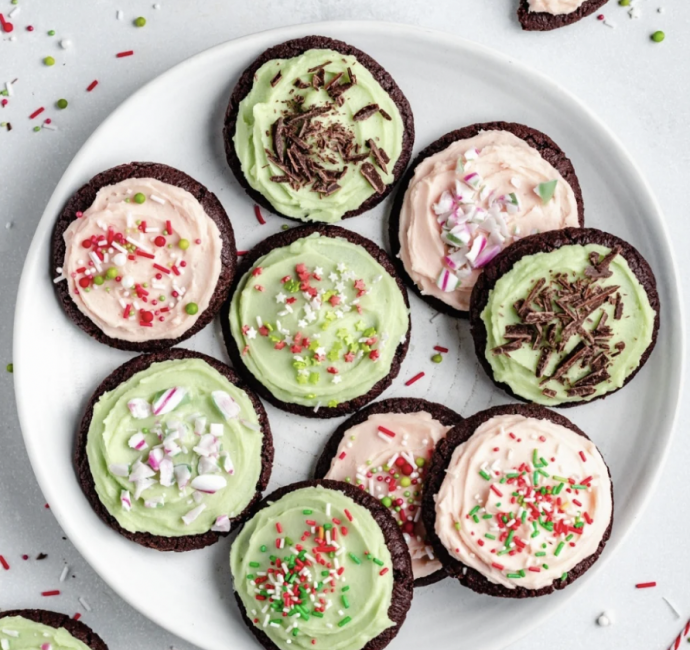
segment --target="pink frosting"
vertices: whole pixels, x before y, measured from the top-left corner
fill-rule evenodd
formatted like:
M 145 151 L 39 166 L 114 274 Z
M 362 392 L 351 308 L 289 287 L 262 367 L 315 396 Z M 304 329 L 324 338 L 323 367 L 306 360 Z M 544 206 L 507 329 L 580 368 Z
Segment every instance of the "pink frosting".
M 135 342 L 179 337 L 194 325 L 198 316 L 208 307 L 220 275 L 222 242 L 218 228 L 194 196 L 182 188 L 148 178 L 126 180 L 100 189 L 92 205 L 67 228 L 64 234 L 66 252 L 63 267 L 58 270 L 67 280 L 72 298 L 79 309 L 109 337 Z M 197 309 L 194 314 L 187 314 L 187 306 L 195 302 Z M 133 197 L 140 192 L 146 200 L 138 204 Z M 108 269 L 116 270 L 115 278 L 107 278 Z M 187 248 L 180 247 L 181 240 L 186 240 Z M 169 223 L 173 233 L 166 232 Z M 86 248 L 83 242 L 91 242 Z
M 528 0 L 530 12 L 543 12 L 555 15 L 569 14 L 577 10 L 586 0 Z
M 326 478 L 361 484 L 364 490 L 381 499 L 388 496 L 393 502 L 394 509 L 396 499 L 402 499 L 401 512 L 391 511 L 396 520 L 403 520 L 403 533 L 410 549 L 415 579 L 427 576 L 441 568 L 440 562 L 435 559 L 432 549 L 426 539 L 426 534 L 420 518 L 420 505 L 424 468 L 418 468 L 416 460 L 421 458 L 426 464 L 439 440 L 444 437 L 449 428 L 433 418 L 429 413 L 423 411 L 414 413 L 392 413 L 371 415 L 366 421 L 349 429 L 343 437 Z M 401 486 L 400 481 L 411 468 L 412 472 L 406 478 L 410 480 L 410 486 Z M 391 480 L 391 474 L 398 472 L 400 478 Z M 409 491 L 410 497 L 403 496 Z M 387 472 L 385 467 L 393 467 Z M 389 433 L 384 433 L 380 427 Z
M 612 517 L 611 483 L 605 462 L 594 444 L 571 430 L 547 420 L 540 420 L 515 414 L 494 417 L 479 426 L 470 439 L 455 449 L 436 499 L 436 534 L 452 556 L 483 574 L 489 581 L 510 588 L 539 589 L 549 585 L 596 552 Z M 545 497 L 534 490 L 535 472 L 538 486 L 559 490 L 558 494 Z M 543 522 L 553 520 L 553 531 L 546 530 L 536 519 L 538 513 Z M 516 501 L 515 492 L 525 501 L 521 504 Z M 512 528 L 512 538 L 507 539 Z
M 484 264 L 501 249 L 519 237 L 539 232 L 578 225 L 578 207 L 573 190 L 556 169 L 523 140 L 508 131 L 484 131 L 469 139 L 454 142 L 444 150 L 425 159 L 418 165 L 405 195 L 400 215 L 399 236 L 401 247 L 399 255 L 408 273 L 423 294 L 434 296 L 457 310 L 468 311 L 471 292 Z M 457 250 L 441 238 L 442 228 L 437 214 L 441 200 L 450 197 L 459 187 L 470 202 L 462 205 L 469 238 L 467 249 L 476 245 L 484 252 L 453 274 L 449 271 L 451 282 L 438 284 L 440 274 L 449 268 L 445 258 Z M 553 181 L 557 182 L 553 197 L 545 202 L 535 191 L 539 184 Z M 462 180 L 475 174 L 481 184 L 475 189 Z M 516 204 L 508 204 L 506 197 L 515 196 Z M 482 236 L 485 242 L 474 242 Z M 455 287 L 455 274 L 460 283 Z

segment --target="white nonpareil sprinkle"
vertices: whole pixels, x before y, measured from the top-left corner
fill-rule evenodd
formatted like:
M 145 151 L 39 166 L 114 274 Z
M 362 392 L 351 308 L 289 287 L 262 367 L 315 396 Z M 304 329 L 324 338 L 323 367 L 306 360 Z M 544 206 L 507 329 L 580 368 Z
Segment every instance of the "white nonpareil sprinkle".
M 69 570 L 69 566 L 65 565 L 62 570 L 61 574 L 60 575 L 59 582 L 64 582 L 68 574 Z
M 602 627 L 606 627 L 610 625 L 611 624 L 611 620 L 609 616 L 605 613 L 602 613 L 597 619 L 596 621 L 598 625 Z
M 60 45 L 62 49 L 69 49 L 72 45 L 72 41 L 69 39 L 63 39 L 60 41 Z
M 91 606 L 89 604 L 83 597 L 79 597 L 78 599 L 80 603 L 87 612 L 91 612 L 92 610 Z
M 13 96 L 13 86 L 12 82 L 5 82 L 5 88 L 7 92 L 8 96 Z
M 116 14 L 117 21 L 118 20 L 122 20 L 124 16 L 124 14 L 122 10 L 118 10 Z

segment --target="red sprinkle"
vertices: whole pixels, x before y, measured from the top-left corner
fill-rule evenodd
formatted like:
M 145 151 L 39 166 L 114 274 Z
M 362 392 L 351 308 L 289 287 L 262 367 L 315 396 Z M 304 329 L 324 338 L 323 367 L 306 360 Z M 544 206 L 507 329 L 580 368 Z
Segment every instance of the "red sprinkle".
M 4 570 L 9 570 L 10 568 L 10 566 L 6 560 L 1 554 L 0 557 L 0 566 L 1 564 Z
M 126 51 L 120 52 L 116 54 L 116 58 L 122 58 L 126 57 L 131 56 L 134 54 L 134 51 L 130 50 L 128 51 Z
M 14 28 L 13 24 L 5 20 L 4 16 L 0 13 L 0 24 L 1 24 L 4 31 L 8 33 L 12 32 Z
M 98 80 L 93 80 L 87 87 L 87 92 L 91 92 L 98 84 L 99 83 Z
M 504 566 L 495 562 L 491 564 L 492 567 L 497 569 L 501 571 L 504 570 Z
M 170 220 L 167 220 L 166 223 L 166 230 L 168 233 L 168 235 L 172 235 L 173 233 L 172 225 Z
M 502 497 L 503 495 L 503 493 L 497 488 L 495 484 L 492 484 L 490 488 L 497 496 Z
M 586 463 L 587 459 L 583 451 L 579 451 L 579 455 L 584 463 L 585 461 Z
M 344 451 L 339 454 L 339 459 L 342 460 L 346 457 L 346 452 Z
M 598 20 L 602 21 L 606 18 L 605 17 L 603 14 L 599 14 L 597 17 Z
M 354 521 L 353 520 L 353 518 L 349 510 L 345 509 L 344 512 L 344 513 L 350 522 Z
M 388 567 L 384 567 L 379 573 L 380 576 L 382 576 L 386 574 L 389 570 L 389 568 Z
M 378 431 L 389 437 L 393 438 L 396 436 L 395 432 L 394 432 L 387 428 L 382 426 L 378 426 Z
M 655 581 L 651 581 L 653 582 L 639 583 L 634 586 L 638 589 L 651 588 L 656 587 L 657 583 Z
M 449 349 L 441 346 L 435 346 L 433 349 L 438 352 L 441 353 L 448 353 Z
M 170 274 L 171 272 L 170 270 L 156 263 L 155 262 L 152 266 L 158 270 L 167 274 Z
M 81 618 L 81 614 L 79 613 L 75 613 L 75 615 L 73 617 L 74 620 L 79 620 Z
M 61 593 L 60 590 L 53 590 L 49 591 L 45 591 L 40 594 L 44 597 L 58 596 Z
M 277 522 L 276 525 L 276 529 L 279 534 L 282 534 L 283 530 L 281 525 L 280 522 Z
M 137 249 L 135 254 L 139 256 L 144 257 L 150 259 L 155 259 L 155 256 L 140 249 Z
M 45 109 L 44 107 L 40 107 L 32 113 L 29 117 L 29 119 L 33 119 L 42 113 Z
M 254 211 L 257 221 L 263 226 L 266 222 L 264 218 L 258 205 L 254 205 Z
M 249 252 L 245 250 L 240 250 L 242 251 L 237 251 L 237 255 L 240 256 L 246 255 Z
M 420 372 L 405 382 L 405 386 L 409 386 L 413 384 L 424 376 L 425 374 L 424 372 Z

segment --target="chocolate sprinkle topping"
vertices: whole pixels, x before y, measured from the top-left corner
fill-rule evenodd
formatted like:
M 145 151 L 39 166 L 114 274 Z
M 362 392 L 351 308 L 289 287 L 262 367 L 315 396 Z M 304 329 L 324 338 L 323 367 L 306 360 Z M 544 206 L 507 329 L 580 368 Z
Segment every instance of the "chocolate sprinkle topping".
M 356 112 L 353 116 L 353 121 L 364 121 L 378 112 L 379 112 L 379 108 L 378 104 L 369 104 Z
M 385 185 L 383 181 L 373 165 L 368 162 L 366 162 L 361 165 L 360 170 L 361 173 L 379 195 L 385 190 Z
M 278 72 L 271 81 L 270 83 L 271 87 L 275 87 L 278 83 L 282 77 L 282 73 L 283 72 L 279 71 Z
M 617 246 L 602 259 L 595 251 L 590 256 L 590 264 L 581 276 L 571 280 L 566 273 L 553 273 L 549 281 L 545 278 L 536 279 L 525 300 L 518 300 L 513 306 L 521 322 L 506 326 L 503 336 L 507 342 L 492 349 L 494 355 L 509 355 L 527 345 L 540 352 L 534 374 L 544 385 L 552 381 L 564 386 L 567 396 L 587 397 L 594 394 L 598 385 L 611 379 L 608 370 L 612 359 L 625 348 L 625 342 L 619 341 L 611 348 L 610 341 L 615 332 L 607 324 L 609 313 L 603 309 L 608 304 L 613 304 L 613 319 L 620 319 L 623 312 L 623 301 L 617 285 L 601 286 L 602 281 L 612 276 L 610 264 L 621 251 Z M 546 385 L 541 392 L 548 397 L 556 397 L 557 391 Z M 574 335 L 580 339 L 566 354 L 565 351 Z M 554 358 L 558 359 L 551 374 L 545 374 Z M 592 315 L 600 307 L 601 311 L 598 319 Z M 587 325 L 593 322 L 597 323 L 594 328 Z M 573 373 L 576 369 L 586 371 Z

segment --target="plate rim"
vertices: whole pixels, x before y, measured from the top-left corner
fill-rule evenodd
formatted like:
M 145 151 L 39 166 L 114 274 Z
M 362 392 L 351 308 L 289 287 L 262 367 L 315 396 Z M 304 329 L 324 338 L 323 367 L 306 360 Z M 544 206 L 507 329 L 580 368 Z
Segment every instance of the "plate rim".
M 675 253 L 671 243 L 668 223 L 647 178 L 620 139 L 603 120 L 575 95 L 542 72 L 509 55 L 469 39 L 438 30 L 404 23 L 370 20 L 332 20 L 290 25 L 256 32 L 223 42 L 203 50 L 172 66 L 140 87 L 105 117 L 81 146 L 61 175 L 39 220 L 22 267 L 14 315 L 12 352 L 15 360 L 14 391 L 21 432 L 35 477 L 46 499 L 51 493 L 46 476 L 38 472 L 40 452 L 35 439 L 25 432 L 28 406 L 23 387 L 28 383 L 23 368 L 24 337 L 20 324 L 28 294 L 27 287 L 31 264 L 35 259 L 44 237 L 51 235 L 55 212 L 60 206 L 71 170 L 79 165 L 92 141 L 97 139 L 115 117 L 167 79 L 196 64 L 198 60 L 216 56 L 227 49 L 248 47 L 258 49 L 268 35 L 274 36 L 276 43 L 325 30 L 331 33 L 349 29 L 362 33 L 376 34 L 385 33 L 390 36 L 433 39 L 455 50 L 472 51 L 500 66 L 508 66 L 541 84 L 572 105 L 607 136 L 614 147 L 614 153 L 627 168 L 627 174 L 635 177 L 658 219 L 659 237 L 666 249 L 668 264 L 675 280 L 680 277 Z M 676 389 L 671 397 L 674 406 L 659 462 L 646 480 L 642 496 L 638 496 L 634 515 L 624 530 L 618 532 L 614 543 L 588 574 L 597 574 L 620 546 L 627 540 L 649 505 L 667 461 L 677 427 L 686 375 L 686 340 L 684 299 L 677 280 L 669 293 L 672 299 L 664 307 L 669 321 L 674 322 L 679 350 L 678 359 L 671 370 L 677 375 Z M 190 633 L 183 625 L 171 626 L 160 617 L 153 606 L 141 603 L 105 578 L 96 559 L 97 553 L 91 554 L 86 540 L 68 535 L 78 552 L 105 583 L 121 598 L 139 612 L 164 629 L 195 645 Z M 544 620 L 558 611 L 569 599 L 562 594 L 554 599 L 555 605 L 544 614 L 537 615 L 516 634 L 496 633 L 494 639 L 501 643 L 512 643 L 531 632 Z M 67 533 L 63 520 L 62 506 L 51 507 L 61 528 Z M 586 575 L 567 591 L 571 596 L 586 584 Z

